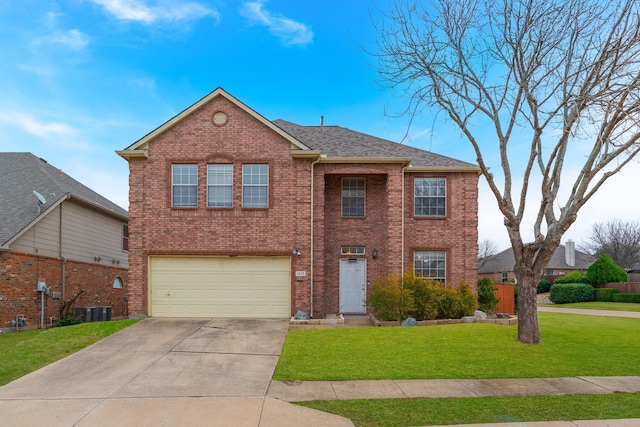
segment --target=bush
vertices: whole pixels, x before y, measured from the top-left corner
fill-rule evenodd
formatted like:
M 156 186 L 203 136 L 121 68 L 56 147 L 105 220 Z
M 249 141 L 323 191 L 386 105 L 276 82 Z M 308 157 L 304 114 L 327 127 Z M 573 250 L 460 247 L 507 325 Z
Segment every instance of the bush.
M 373 283 L 368 303 L 374 316 L 381 320 L 400 320 L 409 316 L 413 317 L 419 320 L 428 320 L 450 318 L 458 318 L 472 314 L 477 305 L 477 297 L 467 284 L 462 284 L 456 289 L 449 288 L 441 282 L 415 276 L 411 273 L 407 273 L 403 278 L 402 284 L 395 275 L 385 280 L 378 280 Z
M 588 301 L 593 300 L 594 288 L 590 285 L 582 283 L 554 283 L 550 289 L 550 299 L 554 304 L 559 304 Z
M 620 267 L 607 255 L 603 254 L 592 264 L 588 267 L 587 275 L 594 286 L 602 285 L 611 282 L 627 282 L 628 278 L 627 273 Z
M 373 315 L 380 320 L 401 320 L 405 318 L 407 313 L 413 310 L 413 298 L 410 289 L 403 289 L 400 281 L 396 276 L 392 276 L 385 280 L 375 280 L 371 287 L 371 292 L 368 299 L 368 304 L 371 308 Z
M 537 294 L 549 292 L 550 291 L 551 283 L 548 279 L 544 278 L 543 278 L 539 281 L 538 285 L 537 290 Z
M 478 281 L 478 309 L 484 312 L 489 313 L 494 313 L 496 306 L 500 299 L 495 295 L 495 286 L 493 282 L 490 278 L 483 278 Z
M 556 280 L 555 278 L 554 284 L 565 284 L 570 283 L 577 284 L 575 283 L 591 284 L 591 283 L 587 275 L 581 271 L 577 270 L 562 276 L 559 276 Z
M 75 317 L 73 316 L 67 316 L 57 321 L 54 325 L 54 327 L 58 327 L 74 325 L 83 323 L 82 316 Z
M 616 289 L 608 288 L 597 288 L 595 289 L 594 290 L 594 297 L 595 301 L 611 302 L 612 301 L 614 296 L 617 292 L 617 290 Z
M 612 301 L 614 302 L 635 303 L 640 303 L 640 294 L 615 293 L 612 297 Z

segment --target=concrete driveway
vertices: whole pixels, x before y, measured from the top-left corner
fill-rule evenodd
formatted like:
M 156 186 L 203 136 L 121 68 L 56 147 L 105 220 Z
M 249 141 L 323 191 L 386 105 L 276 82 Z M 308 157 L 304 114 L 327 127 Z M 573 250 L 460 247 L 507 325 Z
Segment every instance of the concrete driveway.
M 19 379 L 0 388 L 0 426 L 163 426 L 254 426 L 258 427 L 311 425 L 352 426 L 350 420 L 297 406 L 266 396 L 288 329 L 288 321 L 264 319 L 160 319 L 148 318 L 68 357 Z

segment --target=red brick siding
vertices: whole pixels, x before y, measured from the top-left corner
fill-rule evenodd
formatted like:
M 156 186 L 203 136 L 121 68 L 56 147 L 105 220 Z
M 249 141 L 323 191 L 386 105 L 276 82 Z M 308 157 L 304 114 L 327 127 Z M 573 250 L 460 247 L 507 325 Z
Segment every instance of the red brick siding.
M 462 173 L 434 174 L 412 173 L 406 175 L 405 184 L 405 199 L 407 203 L 405 214 L 405 268 L 411 268 L 413 261 L 413 251 L 418 250 L 444 250 L 447 254 L 447 282 L 456 285 L 462 282 L 469 284 L 474 290 L 477 285 L 478 272 L 477 249 L 478 233 L 477 229 L 478 225 L 477 215 L 478 205 L 477 201 L 478 193 L 477 188 L 478 176 L 474 173 Z M 433 177 L 431 176 L 443 177 L 447 178 L 447 215 L 443 218 L 420 218 L 414 217 L 413 195 L 414 177 Z
M 311 280 L 311 160 L 293 160 L 290 154 L 291 144 L 281 136 L 223 97 L 217 97 L 150 142 L 148 159 L 130 159 L 130 208 L 129 212 L 130 250 L 129 311 L 131 315 L 148 315 L 147 268 L 148 256 L 156 254 L 211 255 L 291 255 L 293 248 L 300 248 L 301 256 L 292 256 L 292 313 L 298 310 L 311 311 L 310 294 L 313 288 L 313 317 L 338 312 L 340 247 L 348 245 L 366 246 L 367 274 L 370 281 L 402 271 L 402 164 L 314 164 L 313 215 L 313 284 Z M 475 286 L 477 275 L 477 175 L 473 173 L 448 173 L 449 217 L 441 220 L 414 220 L 412 201 L 413 187 L 412 174 L 407 174 L 404 193 L 406 229 L 404 251 L 405 269 L 411 265 L 413 249 L 446 248 L 448 255 L 448 277 L 453 284 L 463 281 Z M 268 209 L 243 209 L 241 205 L 241 176 L 243 163 L 268 163 L 270 167 L 270 202 Z M 206 164 L 216 162 L 234 164 L 233 208 L 213 209 L 206 207 Z M 198 165 L 198 208 L 171 209 L 171 163 L 193 163 Z M 361 176 L 367 179 L 366 218 L 341 218 L 341 180 L 342 176 Z M 211 116 L 221 109 L 230 117 L 225 127 L 213 126 Z M 295 277 L 295 271 L 306 271 L 306 277 Z M 379 253 L 378 259 L 371 258 L 374 247 Z
M 28 328 L 35 328 L 39 326 L 41 313 L 41 295 L 36 289 L 37 280 L 44 280 L 50 289 L 50 294 L 45 296 L 45 324 L 49 323 L 50 318 L 58 319 L 62 300 L 53 298 L 53 292 L 62 292 L 62 269 L 63 261 L 60 259 L 21 253 L 4 252 L 0 254 L 0 328 L 9 327 L 12 319 L 19 315 L 25 316 Z M 82 289 L 86 290 L 75 302 L 74 306 L 112 306 L 112 318 L 124 318 L 128 316 L 125 299 L 128 283 L 128 273 L 127 269 L 67 260 L 64 267 L 65 275 L 65 299 L 70 300 Z M 113 282 L 116 277 L 120 277 L 123 283 L 123 289 L 113 289 Z
M 132 160 L 130 168 L 130 246 L 129 257 L 133 272 L 130 277 L 130 293 L 129 308 L 132 315 L 148 314 L 147 271 L 148 256 L 154 254 L 217 255 L 291 255 L 294 248 L 300 248 L 301 256 L 292 259 L 292 278 L 296 270 L 307 271 L 306 277 L 292 279 L 292 312 L 296 309 L 309 310 L 310 274 L 310 160 L 291 160 L 289 142 L 238 107 L 220 96 L 205 105 L 151 142 L 148 159 Z M 215 162 L 234 163 L 233 207 L 224 209 L 206 208 L 206 164 Z M 247 163 L 269 163 L 269 209 L 242 209 L 242 165 Z M 187 209 L 171 208 L 171 167 L 172 163 L 194 163 L 198 165 L 198 207 Z M 214 126 L 211 121 L 212 114 L 221 110 L 228 114 L 228 123 L 223 127 Z

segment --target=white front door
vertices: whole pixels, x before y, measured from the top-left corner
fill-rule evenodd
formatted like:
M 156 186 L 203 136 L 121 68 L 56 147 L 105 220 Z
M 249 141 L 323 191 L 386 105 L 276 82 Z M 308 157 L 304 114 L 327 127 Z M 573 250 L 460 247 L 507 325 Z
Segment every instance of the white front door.
M 366 313 L 366 259 L 360 258 L 352 258 L 348 259 L 340 259 L 340 313 Z

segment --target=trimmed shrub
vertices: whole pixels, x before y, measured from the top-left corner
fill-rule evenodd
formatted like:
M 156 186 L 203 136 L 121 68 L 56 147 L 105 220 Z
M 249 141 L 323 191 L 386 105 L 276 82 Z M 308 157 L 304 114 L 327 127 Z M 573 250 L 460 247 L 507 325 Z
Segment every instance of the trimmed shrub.
M 555 283 L 551 286 L 550 293 L 550 299 L 554 304 L 559 304 L 588 301 L 593 300 L 594 289 L 591 285 L 582 283 L 563 283 L 559 284 Z
M 537 290 L 537 294 L 549 292 L 550 291 L 551 283 L 548 279 L 544 278 L 543 278 L 539 281 L 538 285 Z
M 594 297 L 595 301 L 611 302 L 612 301 L 615 294 L 617 294 L 617 290 L 616 289 L 608 288 L 595 288 L 594 291 Z
M 592 264 L 588 267 L 587 275 L 593 285 L 596 286 L 605 284 L 609 282 L 627 282 L 628 278 L 627 273 L 620 267 L 607 255 L 603 254 Z
M 477 306 L 477 296 L 468 285 L 463 283 L 458 288 L 449 288 L 444 283 L 425 278 L 417 277 L 411 272 L 404 276 L 401 283 L 397 277 L 392 276 L 388 279 L 375 281 L 372 285 L 368 303 L 374 316 L 381 320 L 400 320 L 410 316 L 420 320 L 429 320 L 451 318 L 458 318 L 472 314 Z
M 385 280 L 378 280 L 374 281 L 371 287 L 371 292 L 368 298 L 368 304 L 371 308 L 372 313 L 378 320 L 400 320 L 406 317 L 406 314 L 413 310 L 413 298 L 410 289 L 403 289 L 400 281 L 396 276 L 392 276 Z
M 640 303 L 640 294 L 617 293 L 612 296 L 612 300 L 610 300 L 614 302 L 635 303 Z
M 587 284 L 591 284 L 591 283 L 587 275 L 581 271 L 575 269 L 575 271 L 559 277 L 555 279 L 554 284 L 580 283 Z
M 483 278 L 478 281 L 478 309 L 486 313 L 494 313 L 496 306 L 500 299 L 495 295 L 495 286 L 493 282 L 490 278 Z

